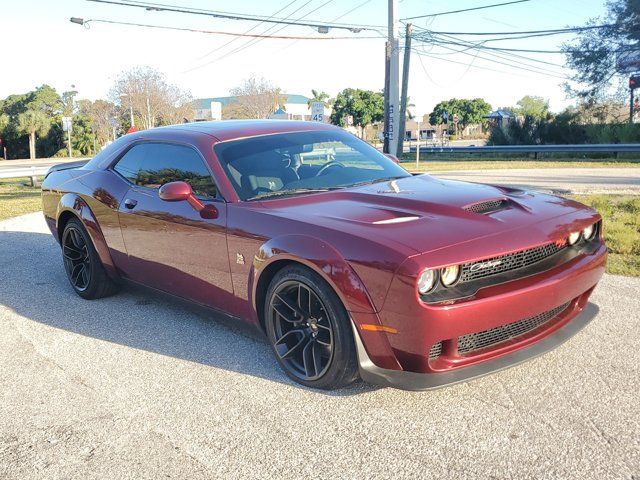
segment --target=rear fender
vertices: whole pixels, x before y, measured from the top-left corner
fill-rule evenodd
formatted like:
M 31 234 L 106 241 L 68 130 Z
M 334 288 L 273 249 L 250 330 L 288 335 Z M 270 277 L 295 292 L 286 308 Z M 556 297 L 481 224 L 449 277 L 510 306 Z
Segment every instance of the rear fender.
M 61 218 L 68 212 L 80 219 L 87 231 L 91 239 L 101 261 L 108 275 L 113 279 L 117 279 L 118 275 L 102 232 L 98 223 L 93 213 L 87 203 L 78 194 L 72 193 L 66 193 L 60 200 L 56 215 L 56 230 L 59 231 Z
M 261 307 L 257 305 L 257 287 L 267 288 L 266 284 L 261 285 L 260 278 L 276 261 L 290 261 L 305 265 L 323 278 L 337 294 L 355 325 L 369 355 L 376 365 L 394 369 L 400 368 L 390 346 L 386 333 L 375 331 L 365 331 L 358 328 L 363 324 L 381 324 L 374 305 L 364 285 L 356 273 L 338 251 L 328 244 L 316 238 L 304 235 L 288 235 L 274 238 L 263 244 L 254 258 L 249 275 L 249 291 L 252 305 L 256 315 Z

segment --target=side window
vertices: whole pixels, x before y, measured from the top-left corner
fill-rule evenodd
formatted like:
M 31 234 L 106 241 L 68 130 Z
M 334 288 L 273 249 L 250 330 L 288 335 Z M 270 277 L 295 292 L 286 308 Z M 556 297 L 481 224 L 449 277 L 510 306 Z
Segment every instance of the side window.
M 167 183 L 174 181 L 184 181 L 190 184 L 194 192 L 198 196 L 208 198 L 215 198 L 217 190 L 210 173 L 200 156 L 191 148 L 179 145 L 147 143 L 134 146 L 115 166 L 115 170 L 133 183 L 137 185 L 155 189 Z M 134 174 L 129 173 L 134 169 Z
M 146 145 L 142 144 L 133 147 L 121 158 L 115 166 L 114 170 L 134 184 L 136 184 L 137 175 L 145 153 L 145 149 Z

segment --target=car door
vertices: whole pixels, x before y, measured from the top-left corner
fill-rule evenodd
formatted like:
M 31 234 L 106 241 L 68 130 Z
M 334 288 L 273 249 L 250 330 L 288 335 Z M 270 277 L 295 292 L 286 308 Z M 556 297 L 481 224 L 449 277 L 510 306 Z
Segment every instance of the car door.
M 122 234 L 127 252 L 127 261 L 120 268 L 127 277 L 137 282 L 210 306 L 227 311 L 233 295 L 226 239 L 226 204 L 220 197 L 210 171 L 200 153 L 192 146 L 167 143 L 147 142 L 133 145 L 112 169 L 131 185 L 121 204 L 118 212 Z M 159 197 L 159 187 L 172 181 L 184 181 L 190 184 L 196 197 L 204 204 L 215 207 L 216 218 L 205 218 L 186 201 L 165 201 Z

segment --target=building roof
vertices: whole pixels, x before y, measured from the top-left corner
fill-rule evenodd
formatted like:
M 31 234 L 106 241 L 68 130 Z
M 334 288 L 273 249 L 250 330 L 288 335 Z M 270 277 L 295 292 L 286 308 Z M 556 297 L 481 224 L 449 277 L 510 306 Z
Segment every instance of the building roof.
M 507 118 L 511 118 L 512 114 L 504 110 L 499 109 L 497 110 L 492 112 L 485 116 L 484 118 L 495 119 Z
M 214 97 L 210 98 L 194 99 L 192 103 L 195 109 L 206 109 L 210 108 L 211 102 L 218 102 L 225 106 L 231 103 L 238 98 L 235 96 L 227 96 L 223 97 Z M 306 105 L 311 98 L 298 94 L 281 94 L 286 98 L 285 103 L 288 104 L 302 104 Z

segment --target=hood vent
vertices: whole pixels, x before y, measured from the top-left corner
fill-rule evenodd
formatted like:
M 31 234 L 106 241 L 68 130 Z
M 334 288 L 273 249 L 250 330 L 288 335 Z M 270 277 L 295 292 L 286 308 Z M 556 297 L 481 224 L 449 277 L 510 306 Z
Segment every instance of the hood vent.
M 463 209 L 469 212 L 480 214 L 486 214 L 495 212 L 503 209 L 509 207 L 509 201 L 506 199 L 496 199 L 494 200 L 486 201 L 470 205 L 463 207 Z

